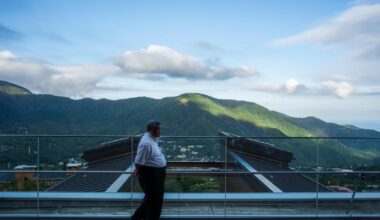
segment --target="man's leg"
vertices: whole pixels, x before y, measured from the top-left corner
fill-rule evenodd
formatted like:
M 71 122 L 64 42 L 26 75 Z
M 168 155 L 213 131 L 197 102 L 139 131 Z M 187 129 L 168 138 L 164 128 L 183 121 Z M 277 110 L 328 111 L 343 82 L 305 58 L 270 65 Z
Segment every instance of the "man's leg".
M 156 200 L 156 191 L 157 183 L 156 174 L 157 172 L 155 168 L 149 168 L 149 173 L 145 187 L 146 187 L 144 191 L 146 196 L 146 200 L 145 217 L 146 220 L 157 220 L 159 219 L 159 215 L 158 217 L 155 210 Z
M 132 220 L 138 220 L 145 219 L 146 215 L 144 214 L 146 213 L 147 201 L 146 196 L 144 196 L 144 198 L 140 205 L 135 211 L 133 215 L 131 217 Z
M 146 218 L 147 206 L 148 201 L 147 200 L 147 183 L 150 181 L 146 179 L 148 177 L 146 173 L 148 171 L 142 171 L 141 169 L 141 172 L 138 176 L 138 181 L 140 186 L 145 194 L 143 200 L 140 205 L 135 211 L 133 215 L 131 217 L 132 220 L 139 220 L 144 219 Z
M 164 169 L 159 170 L 157 169 L 152 176 L 153 177 L 152 186 L 152 194 L 151 201 L 152 206 L 148 206 L 149 208 L 148 207 L 149 212 L 147 214 L 147 220 L 157 220 L 159 219 L 161 214 L 163 201 L 164 191 L 164 186 L 165 182 L 166 174 Z

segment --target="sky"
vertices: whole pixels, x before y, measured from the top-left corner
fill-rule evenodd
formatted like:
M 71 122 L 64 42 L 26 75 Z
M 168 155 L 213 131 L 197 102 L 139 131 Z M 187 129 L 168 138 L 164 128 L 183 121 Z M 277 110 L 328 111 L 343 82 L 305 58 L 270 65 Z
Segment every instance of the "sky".
M 380 130 L 380 1 L 368 0 L 355 1 L 331 0 L 304 1 L 298 0 L 252 0 L 246 1 L 200 0 L 183 1 L 67 0 L 63 1 L 39 0 L 0 0 L 0 79 L 21 85 L 38 94 L 50 94 L 78 99 L 88 97 L 96 99 L 105 98 L 114 100 L 142 96 L 161 98 L 191 92 L 196 92 L 219 98 L 251 101 L 280 112 L 296 117 L 314 116 L 330 122 L 355 125 L 360 127 Z

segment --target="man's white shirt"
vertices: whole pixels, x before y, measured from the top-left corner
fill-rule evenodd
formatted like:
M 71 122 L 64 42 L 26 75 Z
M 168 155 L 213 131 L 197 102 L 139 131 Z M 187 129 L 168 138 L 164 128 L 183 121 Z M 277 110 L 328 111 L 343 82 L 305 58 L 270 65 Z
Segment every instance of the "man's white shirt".
M 152 136 L 149 132 L 148 132 L 144 134 L 139 143 L 135 160 L 135 163 L 146 166 L 157 167 L 165 167 L 166 165 L 166 160 L 162 151 L 158 144 L 157 139 Z

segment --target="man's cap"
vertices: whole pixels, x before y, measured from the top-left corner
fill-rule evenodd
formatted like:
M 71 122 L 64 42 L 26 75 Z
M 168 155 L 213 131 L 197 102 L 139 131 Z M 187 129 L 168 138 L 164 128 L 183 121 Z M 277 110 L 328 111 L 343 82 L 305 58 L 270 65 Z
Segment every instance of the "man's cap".
M 160 128 L 161 123 L 159 121 L 155 120 L 150 120 L 147 124 L 147 131 L 148 131 L 155 128 Z

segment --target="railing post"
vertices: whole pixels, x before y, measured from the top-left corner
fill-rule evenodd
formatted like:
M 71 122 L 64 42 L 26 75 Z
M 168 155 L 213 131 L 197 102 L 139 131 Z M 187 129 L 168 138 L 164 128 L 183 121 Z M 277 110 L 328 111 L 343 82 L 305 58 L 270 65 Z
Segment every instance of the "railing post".
M 176 185 L 177 199 L 178 203 L 177 204 L 177 218 L 179 218 L 180 212 L 180 196 L 179 192 L 180 194 L 179 188 L 180 190 L 180 181 L 181 177 L 180 174 L 177 173 L 176 178 Z M 186 137 L 184 138 L 187 140 L 189 140 Z M 175 139 L 176 143 L 178 139 Z M 180 150 L 182 148 L 181 146 Z M 180 146 L 179 144 L 178 146 Z
M 40 177 L 40 138 L 41 137 L 37 136 L 37 215 L 39 218 L 40 210 L 40 206 L 39 199 L 40 201 L 39 193 L 40 189 L 39 185 Z
M 362 179 L 362 177 L 363 173 L 361 173 L 359 174 L 359 178 L 358 180 L 354 180 L 354 192 L 353 190 L 352 195 L 350 199 L 350 201 L 346 212 L 347 216 L 350 212 L 353 206 L 354 199 L 356 194 L 358 190 L 358 184 L 360 184 L 360 182 Z
M 131 200 L 130 206 L 131 204 L 130 211 L 130 216 L 134 215 L 133 214 L 133 191 L 134 173 L 132 173 L 131 176 L 131 188 L 130 192 Z M 131 144 L 130 142 L 131 150 L 131 164 L 133 164 L 134 160 L 134 159 L 133 156 L 134 158 L 133 152 L 134 154 L 133 145 L 133 136 L 131 136 Z M 135 168 L 132 165 L 132 172 L 133 172 Z
M 320 158 L 320 141 L 322 140 L 318 139 L 317 140 L 317 165 L 316 182 L 316 216 L 320 215 L 319 214 L 319 172 L 320 160 L 319 162 Z
M 179 204 L 180 202 L 180 190 L 179 192 L 180 186 L 179 188 L 181 179 L 181 174 L 177 174 L 176 178 L 176 182 L 177 198 Z M 178 205 L 177 208 L 177 217 L 181 216 L 180 215 L 180 205 Z
M 224 196 L 225 194 L 224 203 L 224 217 L 226 217 L 227 213 L 227 179 L 226 181 L 227 177 L 227 172 L 226 174 L 227 170 L 227 137 L 225 137 L 225 141 L 224 158 L 225 165 L 224 168 Z

